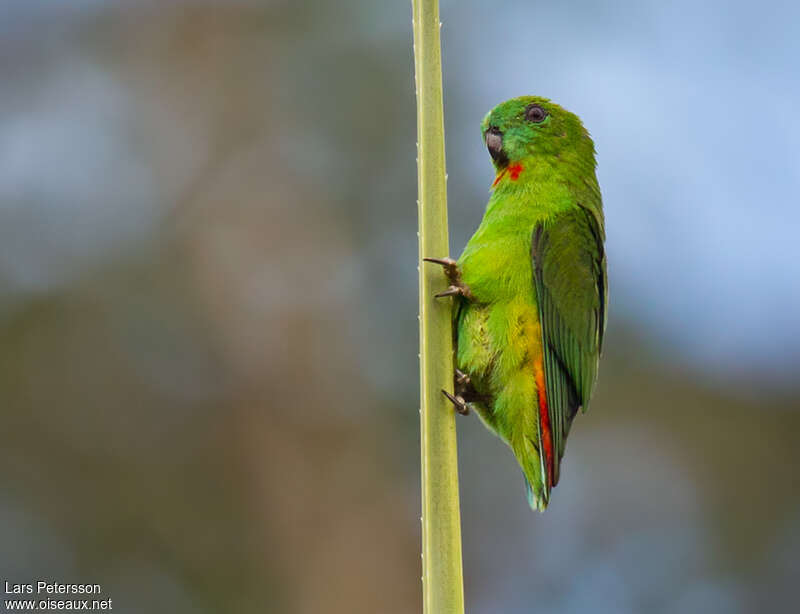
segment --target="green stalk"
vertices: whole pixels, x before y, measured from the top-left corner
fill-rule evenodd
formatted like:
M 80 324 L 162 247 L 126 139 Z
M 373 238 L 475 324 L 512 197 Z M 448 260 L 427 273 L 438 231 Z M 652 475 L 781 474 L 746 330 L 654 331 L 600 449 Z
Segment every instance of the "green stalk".
M 453 381 L 452 300 L 436 300 L 433 295 L 447 286 L 441 267 L 432 264 L 423 267 L 422 257 L 446 257 L 449 253 L 446 193 L 440 31 L 438 0 L 412 0 L 417 103 L 420 315 L 421 443 L 423 610 L 425 614 L 463 614 L 464 610 L 455 414 L 454 409 L 440 391 L 444 388 L 451 390 Z

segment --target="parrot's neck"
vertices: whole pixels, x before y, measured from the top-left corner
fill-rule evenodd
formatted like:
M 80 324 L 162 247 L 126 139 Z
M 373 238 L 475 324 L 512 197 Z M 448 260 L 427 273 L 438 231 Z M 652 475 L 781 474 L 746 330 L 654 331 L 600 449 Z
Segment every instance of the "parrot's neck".
M 568 210 L 577 202 L 572 188 L 573 182 L 557 164 L 550 164 L 543 160 L 523 160 L 519 162 L 513 162 L 498 171 L 492 187 L 492 194 L 489 201 L 483 223 L 490 224 L 496 223 L 507 232 L 520 232 L 529 235 L 531 225 L 546 219 L 559 212 Z
M 524 188 L 531 183 L 541 183 L 554 175 L 561 175 L 565 169 L 558 159 L 552 156 L 536 155 L 530 155 L 517 160 L 510 161 L 506 165 L 496 168 L 496 176 L 492 184 L 492 189 L 515 188 Z
M 504 167 L 498 168 L 491 188 L 495 196 L 516 196 L 522 193 L 545 189 L 549 191 L 553 189 L 559 190 L 558 186 L 567 183 L 567 178 L 564 174 L 564 169 L 546 159 L 529 157 L 518 161 L 513 161 Z
M 527 157 L 498 168 L 491 189 L 493 193 L 488 207 L 493 209 L 493 204 L 516 209 L 545 209 L 552 212 L 569 207 L 582 193 L 596 185 L 593 160 L 585 161 L 578 158 L 571 159 L 540 155 Z
M 498 170 L 495 180 L 492 184 L 492 188 L 495 188 L 501 181 L 507 177 L 511 181 L 518 181 L 521 173 L 524 169 L 521 163 L 515 163 L 517 164 L 510 165 Z

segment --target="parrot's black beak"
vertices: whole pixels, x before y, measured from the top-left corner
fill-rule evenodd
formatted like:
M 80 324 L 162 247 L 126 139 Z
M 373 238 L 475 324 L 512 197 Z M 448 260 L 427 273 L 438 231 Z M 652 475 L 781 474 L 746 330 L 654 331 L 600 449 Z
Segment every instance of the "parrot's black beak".
M 493 160 L 501 166 L 509 161 L 503 150 L 503 135 L 501 131 L 494 127 L 490 127 L 485 134 L 485 140 L 487 148 Z

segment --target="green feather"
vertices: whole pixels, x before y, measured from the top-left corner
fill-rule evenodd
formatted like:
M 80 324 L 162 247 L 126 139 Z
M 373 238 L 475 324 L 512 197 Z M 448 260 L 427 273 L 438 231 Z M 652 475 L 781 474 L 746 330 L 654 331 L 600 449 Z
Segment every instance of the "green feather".
M 492 151 L 497 176 L 484 218 L 459 259 L 463 280 L 473 293 L 471 301 L 462 298 L 454 320 L 458 368 L 467 373 L 482 401 L 474 406 L 486 425 L 510 446 L 523 471 L 532 508 L 544 509 L 549 501 L 551 488 L 558 481 L 559 467 L 570 426 L 579 406 L 587 409 L 596 377 L 606 318 L 607 288 L 602 207 L 596 176 L 593 144 L 578 118 L 545 98 L 523 97 L 500 104 L 485 117 L 481 129 Z M 554 478 L 550 484 L 545 453 L 549 442 L 540 419 L 535 371 L 537 363 L 543 368 L 552 440 Z M 532 104 L 545 113 L 536 112 L 531 120 Z M 498 149 L 498 135 L 502 140 L 502 149 Z
M 595 216 L 581 206 L 534 228 L 531 251 L 534 281 L 543 336 L 543 346 L 548 403 L 558 461 L 563 457 L 568 432 L 578 408 L 587 409 L 596 379 L 605 321 L 606 287 L 606 269 L 601 230 Z M 556 462 L 556 484 L 558 480 L 558 462 Z

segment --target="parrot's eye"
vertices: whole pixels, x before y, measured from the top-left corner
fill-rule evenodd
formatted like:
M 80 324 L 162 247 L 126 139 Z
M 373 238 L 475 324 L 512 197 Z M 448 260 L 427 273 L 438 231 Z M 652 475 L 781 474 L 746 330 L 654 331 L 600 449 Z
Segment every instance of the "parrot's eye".
M 536 104 L 532 104 L 527 107 L 525 111 L 525 119 L 532 122 L 537 123 L 544 121 L 548 114 L 543 108 Z

